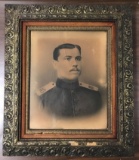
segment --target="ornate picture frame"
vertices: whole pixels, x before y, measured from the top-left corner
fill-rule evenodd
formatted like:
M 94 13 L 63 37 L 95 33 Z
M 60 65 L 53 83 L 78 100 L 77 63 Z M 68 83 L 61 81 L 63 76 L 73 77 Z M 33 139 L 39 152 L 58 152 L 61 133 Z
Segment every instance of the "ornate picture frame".
M 7 4 L 5 7 L 5 90 L 4 122 L 3 155 L 11 156 L 15 155 L 26 156 L 30 155 L 39 156 L 62 156 L 99 157 L 104 156 L 108 157 L 113 156 L 132 156 L 134 153 L 134 140 L 133 111 L 134 107 L 133 98 L 133 61 L 132 38 L 132 7 L 127 5 L 95 5 L 89 4 L 71 5 L 67 4 L 29 5 Z M 83 81 L 78 84 L 79 93 L 72 90 L 73 101 L 68 97 L 69 102 L 75 102 L 75 96 L 78 102 L 74 103 L 74 114 L 69 114 L 70 110 L 63 112 L 63 105 L 60 101 L 60 108 L 58 105 L 60 98 L 60 94 L 63 90 L 58 91 L 59 95 L 56 95 L 58 85 L 64 82 L 56 81 L 56 73 L 54 69 L 59 65 L 53 68 L 51 61 L 56 65 L 57 61 L 53 60 L 52 55 L 54 55 L 54 49 L 64 45 L 70 47 L 74 45 L 72 51 L 78 48 L 82 59 L 82 72 L 79 80 Z M 95 113 L 91 109 L 87 112 L 88 101 L 91 101 L 91 104 L 96 103 L 98 109 L 98 100 L 95 103 L 98 92 L 101 96 L 101 108 Z M 49 110 L 53 107 L 50 104 L 56 105 L 51 114 L 41 107 L 44 93 L 45 95 L 44 103 L 49 96 L 47 102 L 50 106 Z M 95 100 L 87 99 L 91 94 L 95 95 Z M 85 99 L 80 95 L 85 92 L 87 95 Z M 64 117 L 57 118 L 57 114 L 64 115 Z M 48 96 L 47 92 L 53 89 L 52 93 Z M 64 91 L 64 98 L 68 91 Z M 76 112 L 77 107 L 80 112 Z M 81 48 L 81 52 L 79 48 L 78 44 Z

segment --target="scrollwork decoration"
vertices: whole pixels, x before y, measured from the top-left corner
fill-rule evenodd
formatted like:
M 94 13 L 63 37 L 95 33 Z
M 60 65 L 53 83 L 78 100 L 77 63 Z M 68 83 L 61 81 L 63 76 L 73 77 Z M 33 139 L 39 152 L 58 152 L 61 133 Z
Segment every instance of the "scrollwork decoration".
M 33 155 L 38 156 L 69 156 L 90 157 L 94 156 L 98 157 L 103 156 L 109 157 L 118 156 L 133 156 L 134 141 L 133 108 L 134 108 L 133 104 L 133 61 L 132 38 L 132 7 L 125 5 L 89 5 L 85 4 L 71 5 L 38 5 L 34 4 L 30 5 L 15 5 L 17 4 L 9 5 L 11 4 L 5 6 L 5 13 L 6 17 L 5 22 L 5 95 L 4 128 L 3 147 L 3 151 L 4 155 L 12 156 L 16 155 L 25 156 L 29 156 Z M 20 110 L 19 106 L 20 102 L 20 87 L 21 83 L 19 78 L 21 70 L 20 69 L 20 32 L 19 25 L 21 20 L 40 20 L 65 21 L 112 21 L 116 23 L 117 27 L 116 43 L 117 45 L 116 51 L 117 61 L 116 65 L 117 69 L 117 93 L 118 97 L 117 101 L 118 111 L 117 109 L 118 118 L 118 122 L 117 129 L 118 139 L 113 141 L 109 139 L 94 139 L 90 140 L 84 139 L 79 139 L 73 140 L 80 144 L 77 146 L 72 146 L 67 139 L 65 140 L 55 139 L 57 140 L 39 140 L 41 139 L 35 141 L 31 139 L 26 140 L 20 140 L 19 136 L 20 134 L 19 126 L 20 120 Z M 87 146 L 87 141 L 96 142 L 96 146 Z

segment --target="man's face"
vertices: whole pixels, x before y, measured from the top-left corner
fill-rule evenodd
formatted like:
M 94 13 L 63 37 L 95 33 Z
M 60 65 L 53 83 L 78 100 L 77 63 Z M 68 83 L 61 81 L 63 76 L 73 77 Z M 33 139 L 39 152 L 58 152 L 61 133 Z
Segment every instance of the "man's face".
M 54 60 L 54 64 L 56 71 L 57 69 L 58 78 L 66 80 L 73 81 L 77 79 L 78 79 L 78 78 L 81 73 L 81 56 L 79 50 L 76 48 L 72 48 L 74 49 L 62 49 L 59 51 L 60 53 L 57 61 Z

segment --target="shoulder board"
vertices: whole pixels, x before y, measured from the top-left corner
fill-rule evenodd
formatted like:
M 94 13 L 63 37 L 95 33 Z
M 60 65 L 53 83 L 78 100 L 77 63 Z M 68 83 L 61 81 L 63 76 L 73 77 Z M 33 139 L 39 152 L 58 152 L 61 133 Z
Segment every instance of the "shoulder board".
M 39 97 L 40 96 L 51 89 L 55 87 L 57 85 L 53 82 L 51 82 L 46 85 L 37 90 L 36 93 Z
M 87 88 L 91 90 L 98 91 L 98 88 L 95 86 L 90 85 L 82 82 L 79 82 L 79 85 L 85 88 Z

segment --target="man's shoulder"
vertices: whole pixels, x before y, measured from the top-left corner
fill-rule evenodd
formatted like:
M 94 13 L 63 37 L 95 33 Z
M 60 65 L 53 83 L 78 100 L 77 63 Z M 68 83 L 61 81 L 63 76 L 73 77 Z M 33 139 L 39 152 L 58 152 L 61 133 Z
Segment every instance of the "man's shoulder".
M 79 86 L 86 89 L 93 91 L 98 91 L 98 87 L 82 82 L 79 82 Z
M 49 92 L 47 91 L 49 91 L 56 87 L 56 83 L 54 82 L 49 82 L 49 83 L 40 88 L 36 91 L 36 93 L 38 96 L 42 96 L 44 94 Z M 85 90 L 86 91 L 90 91 L 88 92 L 92 91 L 97 92 L 99 91 L 98 88 L 98 87 L 82 82 L 79 82 L 79 85 L 81 89 L 81 91 Z
M 48 91 L 54 88 L 56 85 L 54 82 L 49 82 L 49 83 L 38 89 L 36 92 L 37 95 L 40 96 L 47 92 Z
M 79 84 L 80 86 L 79 92 L 80 90 L 80 96 L 82 100 L 81 101 L 87 100 L 86 101 L 86 103 L 89 104 L 91 105 L 87 105 L 91 107 L 92 106 L 93 106 L 92 104 L 96 104 L 96 106 L 99 106 L 101 102 L 101 95 L 99 90 L 98 87 L 88 84 L 80 82 Z

